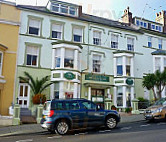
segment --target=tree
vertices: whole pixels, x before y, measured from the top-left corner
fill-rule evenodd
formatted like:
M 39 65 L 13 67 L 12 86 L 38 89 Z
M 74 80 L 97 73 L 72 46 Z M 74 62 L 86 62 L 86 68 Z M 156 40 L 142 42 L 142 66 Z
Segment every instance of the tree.
M 155 91 L 155 83 L 156 83 L 155 79 L 155 75 L 153 74 L 147 74 L 147 75 L 143 77 L 142 87 L 143 86 L 145 88 L 147 88 L 147 90 L 152 90 L 153 92 L 153 94 L 156 101 L 157 99 L 157 97 Z
M 41 94 L 44 90 L 52 84 L 53 83 L 49 81 L 50 79 L 50 77 L 48 76 L 46 76 L 40 79 L 38 79 L 38 76 L 35 80 L 28 72 L 24 72 L 25 77 L 19 77 L 20 79 L 26 82 L 27 82 L 30 87 L 32 91 L 34 96 L 36 96 L 40 99 L 41 98 L 36 95 L 38 95 Z M 42 98 L 43 96 L 40 97 Z
M 142 83 L 143 87 L 149 89 L 147 90 L 152 90 L 154 95 L 155 100 L 157 100 L 157 98 L 159 99 L 163 96 L 161 95 L 163 90 L 164 90 L 166 83 L 166 70 L 165 70 L 162 72 L 161 73 L 158 69 L 156 72 L 151 74 L 147 74 L 147 75 L 143 77 L 143 81 Z M 157 93 L 155 91 L 155 87 L 157 90 L 156 89 Z

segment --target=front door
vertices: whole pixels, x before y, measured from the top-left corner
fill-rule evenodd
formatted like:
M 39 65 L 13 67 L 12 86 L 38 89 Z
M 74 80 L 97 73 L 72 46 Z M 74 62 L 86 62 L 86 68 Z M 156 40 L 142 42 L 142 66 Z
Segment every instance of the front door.
M 28 108 L 29 104 L 29 89 L 30 91 L 28 84 L 26 83 L 21 83 L 20 82 L 19 87 L 18 102 L 21 108 Z
M 92 97 L 92 101 L 96 104 L 100 106 L 102 108 L 104 108 L 104 89 L 92 89 L 91 93 Z

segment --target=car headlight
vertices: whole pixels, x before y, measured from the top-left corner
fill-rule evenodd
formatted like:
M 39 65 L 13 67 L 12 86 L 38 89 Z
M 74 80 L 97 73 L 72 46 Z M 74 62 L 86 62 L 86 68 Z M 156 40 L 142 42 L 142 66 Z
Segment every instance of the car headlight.
M 163 108 L 159 108 L 154 111 L 153 112 L 153 113 L 157 113 L 161 112 Z

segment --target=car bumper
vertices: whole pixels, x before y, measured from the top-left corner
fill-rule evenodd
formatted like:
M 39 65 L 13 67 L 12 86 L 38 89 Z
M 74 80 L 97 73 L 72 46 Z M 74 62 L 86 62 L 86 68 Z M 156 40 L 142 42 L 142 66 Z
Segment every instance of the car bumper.
M 164 117 L 160 114 L 155 115 L 149 114 L 147 115 L 145 115 L 145 119 L 147 120 L 151 120 L 155 119 L 155 120 L 159 119 L 163 119 Z

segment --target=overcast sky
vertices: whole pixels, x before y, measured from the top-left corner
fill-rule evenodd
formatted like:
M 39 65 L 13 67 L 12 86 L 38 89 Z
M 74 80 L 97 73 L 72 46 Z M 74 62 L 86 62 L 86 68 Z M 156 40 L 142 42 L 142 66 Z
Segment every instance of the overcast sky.
M 133 16 L 137 16 L 148 19 L 154 21 L 155 21 L 155 14 L 160 11 L 162 10 L 166 10 L 166 0 L 59 0 L 62 1 L 66 1 L 66 2 L 78 4 L 83 6 L 83 12 L 86 13 L 112 19 L 114 20 L 118 20 L 122 15 L 124 10 L 128 5 L 130 8 L 130 10 L 133 14 Z M 47 5 L 45 4 L 49 1 L 47 0 L 9 0 L 12 1 L 17 1 L 17 4 L 34 5 L 38 4 L 36 5 Z

